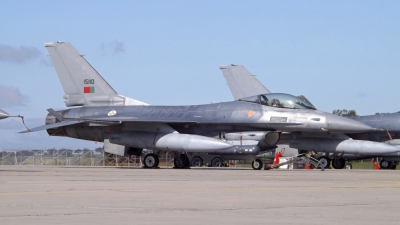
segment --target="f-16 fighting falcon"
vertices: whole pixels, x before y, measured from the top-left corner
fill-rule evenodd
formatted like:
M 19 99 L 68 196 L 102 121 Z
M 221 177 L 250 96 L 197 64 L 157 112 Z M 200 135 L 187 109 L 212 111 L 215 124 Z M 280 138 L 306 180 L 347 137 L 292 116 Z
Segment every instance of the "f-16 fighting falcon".
M 199 105 L 175 106 L 153 106 L 118 94 L 70 43 L 65 42 L 45 43 L 65 93 L 64 97 L 66 106 L 73 108 L 57 111 L 49 109 L 45 125 L 21 132 L 24 133 L 46 129 L 50 136 L 62 136 L 94 141 L 104 142 L 105 151 L 120 155 L 141 155 L 143 149 L 151 149 L 155 151 L 198 152 L 221 153 L 235 153 L 241 151 L 257 151 L 273 148 L 279 140 L 281 132 L 291 132 L 306 135 L 313 134 L 318 141 L 318 135 L 330 134 L 340 136 L 346 133 L 359 133 L 371 131 L 375 129 L 360 122 L 316 110 L 314 106 L 303 98 L 287 94 L 267 94 L 241 99 L 236 101 Z M 157 154 L 149 153 L 143 158 L 144 167 L 157 167 L 159 162 Z M 386 144 L 370 142 L 364 142 L 388 153 L 394 152 L 398 149 Z M 181 168 L 189 164 L 183 155 L 178 154 L 175 160 L 175 166 Z M 257 141 L 257 145 L 243 145 L 247 141 Z
M 332 163 L 334 168 L 340 169 L 345 166 L 345 160 L 360 159 L 364 159 L 376 157 L 382 157 L 380 163 L 380 167 L 385 169 L 394 168 L 400 160 L 400 113 L 390 113 L 377 115 L 350 117 L 352 119 L 366 124 L 377 129 L 373 131 L 357 133 L 358 132 L 343 132 L 343 134 L 329 134 L 333 132 L 319 133 L 309 133 L 305 132 L 296 135 L 296 132 L 286 132 L 282 134 L 280 144 L 287 144 L 291 147 L 301 150 L 331 153 L 334 155 Z M 262 84 L 244 67 L 240 65 L 231 65 L 220 67 L 235 100 L 245 99 L 251 96 L 259 96 L 259 100 L 263 105 L 263 93 L 270 93 L 270 91 Z M 322 156 L 318 159 L 326 165 L 324 166 L 329 166 L 332 157 Z M 394 152 L 387 151 L 390 144 Z M 298 96 L 301 98 L 309 103 L 307 99 L 303 96 Z

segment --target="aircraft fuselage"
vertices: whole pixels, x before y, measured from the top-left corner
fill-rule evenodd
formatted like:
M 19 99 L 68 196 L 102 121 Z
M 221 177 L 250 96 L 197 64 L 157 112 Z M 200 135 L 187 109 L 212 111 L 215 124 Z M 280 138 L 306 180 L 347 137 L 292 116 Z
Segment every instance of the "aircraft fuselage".
M 50 135 L 66 136 L 81 139 L 102 141 L 107 138 L 110 133 L 136 130 L 138 131 L 161 132 L 163 128 L 161 124 L 166 124 L 178 132 L 185 134 L 195 134 L 212 137 L 224 132 L 263 131 L 324 132 L 340 132 L 344 130 L 358 132 L 368 131 L 369 127 L 349 119 L 316 110 L 304 109 L 294 109 L 276 108 L 248 102 L 239 101 L 200 105 L 178 106 L 118 106 L 84 107 L 68 109 L 59 112 L 66 120 L 71 119 L 86 121 L 85 123 L 64 127 L 61 129 L 48 129 Z M 56 123 L 56 119 L 49 114 L 46 120 L 46 124 Z

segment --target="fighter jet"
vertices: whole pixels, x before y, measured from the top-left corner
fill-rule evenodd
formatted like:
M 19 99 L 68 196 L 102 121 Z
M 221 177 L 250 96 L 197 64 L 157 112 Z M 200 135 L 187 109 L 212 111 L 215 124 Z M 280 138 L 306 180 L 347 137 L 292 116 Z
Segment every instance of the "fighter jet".
M 364 123 L 383 131 L 368 132 L 364 133 L 358 133 L 350 134 L 348 135 L 354 139 L 363 140 L 368 140 L 386 143 L 387 144 L 398 147 L 400 148 L 400 112 L 394 113 L 387 113 L 376 115 L 368 115 L 364 116 L 350 117 L 350 118 Z M 399 163 L 400 159 L 400 153 L 391 153 L 393 154 L 376 155 L 372 155 L 372 157 L 382 157 L 379 163 L 381 169 L 395 169 Z
M 27 130 L 21 133 L 43 130 L 47 130 L 50 136 L 63 136 L 86 140 L 104 142 L 105 151 L 121 155 L 129 154 L 140 155 L 143 149 L 152 149 L 156 151 L 197 152 L 223 153 L 241 151 L 251 147 L 244 145 L 237 145 L 229 141 L 253 141 L 262 142 L 264 146 L 272 148 L 279 141 L 281 132 L 294 132 L 298 134 L 308 133 L 321 134 L 331 133 L 339 135 L 343 133 L 360 133 L 374 130 L 374 128 L 359 122 L 317 110 L 304 99 L 288 94 L 268 94 L 243 99 L 236 101 L 199 105 L 173 106 L 152 106 L 140 101 L 119 95 L 70 43 L 62 42 L 56 42 L 45 44 L 65 93 L 64 97 L 66 106 L 73 108 L 57 111 L 48 108 L 49 113 L 46 118 L 46 125 Z M 145 167 L 157 167 L 159 162 L 157 154 L 151 153 L 145 156 L 143 161 Z M 175 157 L 176 167 L 182 167 L 188 164 L 183 154 Z M 392 146 L 387 145 L 386 152 L 393 152 Z
M 400 119 L 400 113 L 394 113 L 392 114 L 386 114 L 366 116 L 351 117 L 351 119 L 364 123 L 372 127 L 376 128 L 376 130 L 362 133 L 350 133 L 344 132 L 344 134 L 329 134 L 329 132 L 321 134 L 303 132 L 303 135 L 294 135 L 294 133 L 284 133 L 280 143 L 287 144 L 291 147 L 301 150 L 332 153 L 336 155 L 333 159 L 332 165 L 337 169 L 345 167 L 345 159 L 363 159 L 384 156 L 380 163 L 382 168 L 390 168 L 397 164 L 400 159 L 400 125 L 398 122 Z M 270 93 L 270 91 L 262 84 L 244 67 L 240 65 L 220 66 L 220 68 L 236 101 L 251 96 L 263 96 L 262 93 Z M 320 160 L 324 162 L 325 166 L 330 166 L 330 158 L 326 156 L 321 156 Z M 311 105 L 313 105 L 303 96 L 298 96 Z M 390 149 L 387 145 L 393 146 Z M 391 149 L 392 152 L 386 151 Z
M 3 119 L 10 117 L 10 115 L 4 111 L 0 109 L 0 120 Z

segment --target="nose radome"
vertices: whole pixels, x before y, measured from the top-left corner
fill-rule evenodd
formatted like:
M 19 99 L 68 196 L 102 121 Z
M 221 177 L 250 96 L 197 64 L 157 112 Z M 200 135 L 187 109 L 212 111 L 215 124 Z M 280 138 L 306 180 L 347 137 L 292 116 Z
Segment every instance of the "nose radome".
M 326 124 L 327 128 L 329 132 L 352 133 L 358 133 L 372 131 L 376 130 L 376 129 L 370 126 L 360 122 L 351 119 L 331 114 L 327 115 Z

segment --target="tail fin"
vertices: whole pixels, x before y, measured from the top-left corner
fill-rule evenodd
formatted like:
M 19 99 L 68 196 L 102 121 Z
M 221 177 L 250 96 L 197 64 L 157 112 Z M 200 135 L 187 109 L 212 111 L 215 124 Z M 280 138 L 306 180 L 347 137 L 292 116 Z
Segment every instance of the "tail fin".
M 56 42 L 52 43 L 45 43 L 45 47 L 47 48 L 56 71 L 65 93 L 64 97 L 66 106 L 90 106 L 131 105 L 147 105 L 146 103 L 123 96 L 118 94 L 104 79 L 86 60 L 70 43 L 64 42 Z
M 219 66 L 227 82 L 232 94 L 236 100 L 256 95 L 270 93 L 270 91 L 253 76 L 244 66 L 240 65 L 232 65 L 226 66 Z

